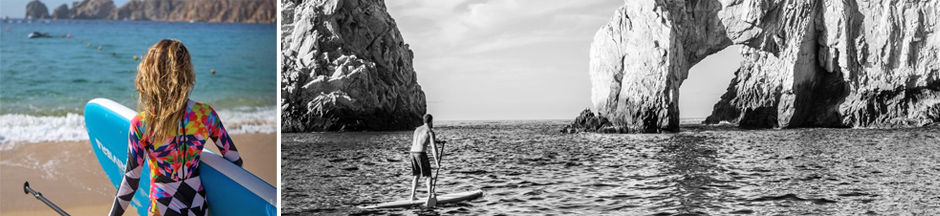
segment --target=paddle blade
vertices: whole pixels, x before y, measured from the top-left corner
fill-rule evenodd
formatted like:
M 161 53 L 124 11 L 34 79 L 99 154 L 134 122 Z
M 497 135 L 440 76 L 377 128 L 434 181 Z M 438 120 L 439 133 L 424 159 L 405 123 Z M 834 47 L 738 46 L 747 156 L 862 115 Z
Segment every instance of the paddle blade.
M 426 204 L 427 207 L 432 208 L 430 207 L 435 207 L 437 204 L 437 200 L 436 196 L 432 196 L 430 197 L 429 197 L 425 204 Z

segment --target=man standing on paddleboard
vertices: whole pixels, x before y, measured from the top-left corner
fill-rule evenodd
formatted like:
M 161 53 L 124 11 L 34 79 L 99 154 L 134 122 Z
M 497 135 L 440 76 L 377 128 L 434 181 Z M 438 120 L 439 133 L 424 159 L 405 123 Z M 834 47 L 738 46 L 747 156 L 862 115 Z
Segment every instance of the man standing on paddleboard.
M 432 190 L 432 183 L 430 162 L 426 151 L 428 144 L 432 144 L 432 151 L 436 160 L 436 164 L 440 169 L 440 159 L 437 146 L 438 143 L 445 143 L 442 141 L 438 142 L 433 129 L 433 116 L 429 114 L 425 114 L 423 117 L 424 125 L 417 128 L 414 133 L 412 146 L 410 150 L 413 180 L 412 182 L 411 199 L 413 201 L 418 200 L 415 194 L 419 180 L 422 176 L 427 177 L 427 184 L 429 195 L 427 200 L 436 199 L 436 197 Z

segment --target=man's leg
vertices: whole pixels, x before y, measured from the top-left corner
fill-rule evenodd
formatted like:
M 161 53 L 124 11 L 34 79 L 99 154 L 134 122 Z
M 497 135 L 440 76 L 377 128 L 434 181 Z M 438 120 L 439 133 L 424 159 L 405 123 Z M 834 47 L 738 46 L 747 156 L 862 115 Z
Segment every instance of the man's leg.
M 416 193 L 417 185 L 420 177 L 419 175 L 415 175 L 413 178 L 411 190 L 411 200 L 413 201 L 417 200 Z
M 432 190 L 432 179 L 429 175 L 429 177 L 427 177 L 427 182 L 426 180 L 429 195 L 428 198 L 434 197 L 435 195 Z

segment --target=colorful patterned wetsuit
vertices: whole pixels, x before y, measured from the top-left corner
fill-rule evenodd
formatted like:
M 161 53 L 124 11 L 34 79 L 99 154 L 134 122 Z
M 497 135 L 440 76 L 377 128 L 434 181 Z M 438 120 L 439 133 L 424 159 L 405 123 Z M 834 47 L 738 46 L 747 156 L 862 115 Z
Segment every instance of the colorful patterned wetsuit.
M 150 194 L 151 204 L 149 209 L 150 215 L 206 215 L 207 203 L 198 170 L 200 155 L 207 138 L 211 138 L 220 150 L 224 158 L 241 166 L 242 161 L 235 147 L 216 113 L 210 106 L 190 100 L 179 133 L 184 134 L 168 138 L 161 143 L 142 142 L 145 135 L 144 125 L 148 120 L 147 115 L 139 114 L 132 119 L 129 131 L 129 151 L 124 177 L 111 210 L 111 215 L 122 215 L 138 187 L 145 157 L 149 162 L 151 173 L 151 189 Z

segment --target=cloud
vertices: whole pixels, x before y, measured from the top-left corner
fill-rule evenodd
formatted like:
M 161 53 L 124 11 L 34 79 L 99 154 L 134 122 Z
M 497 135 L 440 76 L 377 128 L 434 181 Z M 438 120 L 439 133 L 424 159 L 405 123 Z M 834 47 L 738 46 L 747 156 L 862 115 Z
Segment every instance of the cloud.
M 556 31 L 554 32 L 542 32 L 530 34 L 509 34 L 496 36 L 492 39 L 483 41 L 474 46 L 470 47 L 462 52 L 465 54 L 471 54 L 488 52 L 511 48 L 543 43 L 567 41 L 576 40 L 576 38 L 571 37 L 563 32 Z
M 576 23 L 580 25 L 589 24 L 603 23 L 611 19 L 609 14 L 598 15 L 600 14 L 560 14 L 553 17 L 556 22 L 567 22 Z M 591 26 L 594 28 L 599 28 L 602 26 Z
M 390 14 L 395 19 L 404 38 L 414 52 L 414 66 L 418 79 L 427 96 L 428 110 L 445 119 L 468 119 L 569 118 L 590 104 L 590 84 L 586 71 L 588 67 L 588 49 L 595 33 L 624 2 L 616 0 L 395 0 L 386 2 Z
M 592 6 L 602 2 L 599 0 L 584 0 L 580 1 L 560 0 L 542 0 L 538 1 L 532 0 L 496 0 L 483 3 L 477 3 L 468 5 L 467 12 L 460 17 L 468 23 L 476 26 L 485 28 L 495 26 L 503 25 L 527 18 L 541 17 L 547 14 L 563 14 L 563 11 L 573 11 Z
M 525 44 L 544 42 L 549 39 L 563 40 L 566 38 L 556 35 L 545 35 L 544 32 L 561 28 L 569 29 L 583 24 L 585 19 L 591 18 L 578 15 L 593 12 L 598 4 L 602 3 L 606 0 L 584 0 L 580 1 L 560 0 L 494 0 L 482 1 L 448 0 L 439 1 L 429 0 L 407 0 L 397 1 L 388 2 L 388 7 L 404 29 L 416 29 L 408 35 L 435 47 L 465 47 L 469 44 L 489 43 L 484 47 L 475 50 L 493 50 L 512 45 L 507 42 L 521 42 Z M 526 32 L 534 35 L 504 35 L 508 32 Z M 532 39 L 535 41 L 527 41 L 512 38 Z M 595 28 L 600 26 L 591 26 Z

